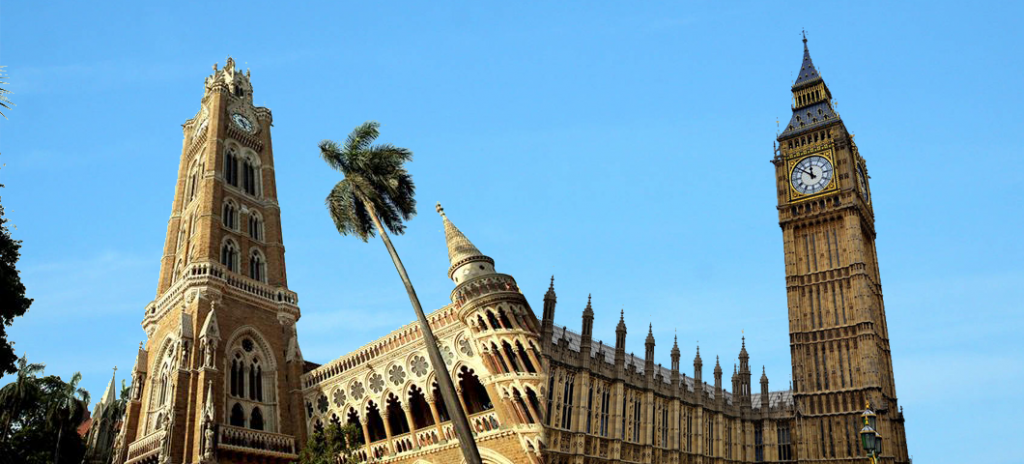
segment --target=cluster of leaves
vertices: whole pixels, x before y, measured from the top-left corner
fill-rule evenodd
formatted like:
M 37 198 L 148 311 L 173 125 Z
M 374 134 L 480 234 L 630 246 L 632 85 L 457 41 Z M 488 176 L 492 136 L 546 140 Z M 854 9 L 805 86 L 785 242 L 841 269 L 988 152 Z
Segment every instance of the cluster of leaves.
M 15 362 L 18 357 L 14 354 L 13 343 L 7 339 L 6 327 L 10 326 L 14 318 L 25 314 L 33 300 L 25 297 L 25 288 L 21 281 L 16 265 L 20 255 L 21 242 L 13 239 L 6 225 L 7 220 L 4 216 L 4 209 L 0 204 L 0 323 L 0 375 L 15 373 Z M 2 93 L 0 93 L 0 105 L 2 105 Z
M 299 458 L 298 464 L 350 464 L 358 462 L 351 454 L 363 445 L 362 429 L 353 424 L 340 425 L 336 423 L 331 423 L 324 429 L 318 427 L 310 437 Z
M 17 379 L 0 389 L 0 456 L 4 461 L 31 464 L 80 464 L 85 452 L 85 441 L 77 434 L 77 429 L 88 416 L 89 392 L 77 386 L 81 379 L 81 373 L 75 373 L 67 383 L 59 377 L 51 375 L 42 377 L 45 365 L 28 363 L 24 355 L 17 363 Z

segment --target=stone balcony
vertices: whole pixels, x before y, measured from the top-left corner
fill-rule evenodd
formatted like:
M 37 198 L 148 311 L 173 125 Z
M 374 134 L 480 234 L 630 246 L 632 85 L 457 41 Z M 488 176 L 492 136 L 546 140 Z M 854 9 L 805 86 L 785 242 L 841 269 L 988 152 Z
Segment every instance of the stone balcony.
M 289 460 L 296 459 L 298 455 L 295 440 L 292 436 L 225 425 L 220 425 L 219 432 L 218 449 L 235 453 L 268 457 Z
M 158 430 L 130 444 L 128 448 L 127 457 L 125 463 L 130 464 L 140 463 L 156 459 L 160 454 L 162 440 L 167 431 L 162 430 Z

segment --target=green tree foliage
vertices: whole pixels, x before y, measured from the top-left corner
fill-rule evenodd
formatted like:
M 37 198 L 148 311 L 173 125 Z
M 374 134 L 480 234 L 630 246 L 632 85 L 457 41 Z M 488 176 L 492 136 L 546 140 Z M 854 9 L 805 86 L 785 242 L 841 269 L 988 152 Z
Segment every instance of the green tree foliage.
M 4 87 L 0 89 L 0 107 L 6 109 L 10 109 L 13 104 L 8 98 L 7 95 L 11 93 L 11 92 L 5 88 L 8 83 L 6 80 L 7 76 L 5 74 L 4 70 L 5 66 L 0 66 L 0 85 L 3 85 Z M 0 110 L 0 115 L 7 119 L 6 115 Z
M 20 255 L 21 241 L 13 239 L 6 225 L 8 220 L 4 217 L 4 209 L 0 204 L 0 323 L 0 377 L 17 372 L 17 368 L 15 364 L 17 357 L 14 352 L 12 341 L 8 341 L 6 327 L 10 327 L 14 318 L 25 314 L 33 300 L 25 297 L 25 288 L 21 281 L 16 265 Z M 0 106 L 4 100 L 0 91 Z
M 350 423 L 342 427 L 337 424 L 331 423 L 324 429 L 317 429 L 310 437 L 299 458 L 298 464 L 352 464 L 359 461 L 350 455 L 363 445 L 362 429 Z
M 77 372 L 69 383 L 56 376 L 37 377 L 44 369 L 43 364 L 30 364 L 23 356 L 18 363 L 18 379 L 0 389 L 0 418 L 4 427 L 0 436 L 0 463 L 51 464 L 80 464 L 85 452 L 85 441 L 76 431 L 87 417 L 88 392 L 76 386 L 82 377 Z

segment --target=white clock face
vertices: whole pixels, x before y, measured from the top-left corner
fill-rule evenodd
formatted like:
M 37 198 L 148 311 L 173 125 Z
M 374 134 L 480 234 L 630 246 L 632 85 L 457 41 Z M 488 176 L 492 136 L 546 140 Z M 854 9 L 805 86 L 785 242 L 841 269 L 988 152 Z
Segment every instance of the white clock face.
M 794 189 L 798 192 L 804 194 L 813 194 L 821 191 L 830 184 L 833 177 L 834 171 L 832 164 L 825 158 L 821 156 L 810 156 L 802 160 L 795 166 L 791 175 L 791 182 Z
M 233 113 L 232 118 L 233 122 L 239 127 L 247 132 L 252 132 L 253 126 L 251 122 L 244 116 L 238 113 Z
M 866 201 L 870 201 L 869 194 L 867 187 L 866 180 L 866 175 L 864 174 L 863 167 L 859 165 L 857 169 L 857 175 L 860 188 L 862 195 Z

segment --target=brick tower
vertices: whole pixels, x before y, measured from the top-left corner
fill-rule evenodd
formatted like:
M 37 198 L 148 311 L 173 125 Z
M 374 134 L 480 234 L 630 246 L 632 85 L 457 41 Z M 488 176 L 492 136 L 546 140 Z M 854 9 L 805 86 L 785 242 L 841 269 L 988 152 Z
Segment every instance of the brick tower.
M 862 425 L 859 416 L 868 401 L 878 415 L 878 428 L 886 444 L 882 460 L 888 462 L 908 462 L 902 415 L 897 403 L 875 242 L 874 219 L 866 163 L 831 101 L 831 93 L 811 61 L 805 36 L 802 66 L 793 87 L 793 117 L 778 138 L 779 146 L 773 161 L 776 169 L 779 219 L 783 234 L 793 370 L 793 393 L 797 411 L 796 434 L 798 460 L 856 460 L 853 456 L 861 456 L 858 433 Z
M 295 323 L 300 316 L 296 295 L 287 288 L 279 205 L 277 201 L 271 135 L 272 116 L 269 109 L 254 106 L 249 73 L 237 69 L 230 57 L 225 66 L 206 78 L 200 111 L 183 125 L 184 141 L 155 300 L 146 307 L 142 324 L 148 337 L 144 347 L 140 347 L 133 373 L 133 390 L 121 434 L 116 438 L 114 463 L 287 462 L 295 459 L 305 436 L 299 381 L 303 362 L 296 338 Z

